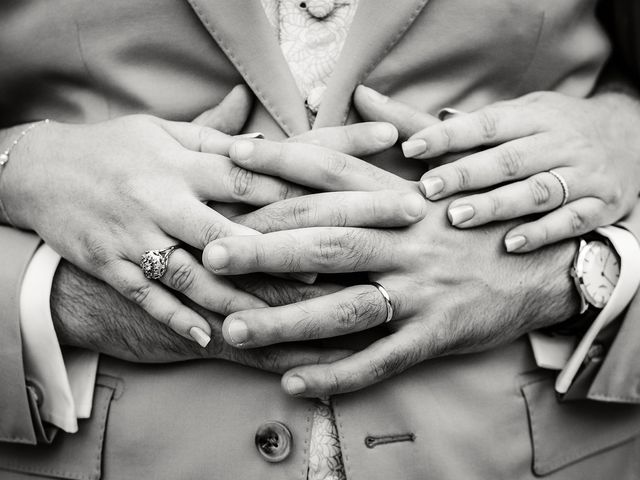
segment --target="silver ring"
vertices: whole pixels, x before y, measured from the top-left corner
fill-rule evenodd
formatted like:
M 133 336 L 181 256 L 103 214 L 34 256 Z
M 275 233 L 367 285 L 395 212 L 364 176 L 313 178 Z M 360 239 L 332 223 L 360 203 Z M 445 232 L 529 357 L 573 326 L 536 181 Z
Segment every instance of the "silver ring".
M 450 117 L 451 116 L 459 115 L 465 113 L 465 112 L 450 107 L 447 107 L 443 108 L 437 112 L 437 116 L 439 120 L 443 121 Z
M 559 207 L 557 208 L 559 208 L 567 204 L 569 199 L 569 188 L 567 183 L 565 179 L 560 174 L 553 170 L 549 170 L 548 173 L 549 173 L 557 179 L 560 184 L 562 188 L 563 194 L 563 199 Z
M 140 260 L 140 266 L 146 278 L 154 280 L 162 279 L 167 269 L 169 258 L 178 246 L 176 245 L 160 250 L 151 250 L 145 251 Z
M 386 319 L 384 323 L 388 323 L 392 319 L 394 312 L 393 306 L 389 295 L 386 289 L 380 284 L 376 282 L 371 282 L 371 285 L 375 287 L 381 294 L 384 298 L 386 303 L 387 310 L 387 314 Z

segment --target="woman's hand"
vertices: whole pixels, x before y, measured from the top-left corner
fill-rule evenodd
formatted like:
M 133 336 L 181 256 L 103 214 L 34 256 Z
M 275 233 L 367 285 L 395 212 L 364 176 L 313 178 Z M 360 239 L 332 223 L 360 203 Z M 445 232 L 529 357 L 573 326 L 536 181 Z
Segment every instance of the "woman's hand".
M 629 212 L 636 203 L 640 189 L 640 136 L 636 130 L 640 106 L 624 95 L 609 93 L 586 99 L 574 98 L 552 92 L 538 92 L 510 101 L 500 102 L 480 109 L 472 113 L 455 115 L 415 133 L 403 146 L 406 156 L 430 161 L 450 152 L 462 152 L 480 147 L 488 148 L 431 170 L 422 177 L 426 198 L 438 200 L 460 192 L 486 191 L 459 198 L 450 203 L 447 213 L 451 224 L 460 228 L 473 227 L 495 221 L 517 218 L 532 214 L 550 212 L 538 219 L 516 226 L 505 235 L 505 246 L 509 252 L 527 252 L 560 240 L 579 236 L 596 228 L 616 222 Z
M 235 166 L 225 155 L 233 138 L 209 128 L 189 123 L 169 122 L 151 116 L 135 115 L 90 125 L 68 125 L 53 122 L 36 128 L 13 150 L 11 160 L 4 171 L 2 195 L 11 219 L 20 227 L 35 231 L 67 260 L 108 283 L 127 298 L 135 302 L 151 315 L 185 337 L 206 345 L 211 333 L 210 325 L 203 317 L 184 305 L 159 283 L 145 278 L 138 264 L 145 250 L 160 249 L 182 243 L 201 250 L 211 240 L 227 235 L 258 234 L 255 230 L 233 223 L 205 205 L 206 201 L 236 201 L 258 206 L 304 193 L 303 189 L 274 178 L 248 172 Z M 185 249 L 179 247 L 170 258 L 167 271 L 160 281 L 166 286 L 182 293 L 194 302 L 211 311 L 226 314 L 239 309 L 267 305 L 259 299 L 234 287 L 228 280 L 211 274 Z

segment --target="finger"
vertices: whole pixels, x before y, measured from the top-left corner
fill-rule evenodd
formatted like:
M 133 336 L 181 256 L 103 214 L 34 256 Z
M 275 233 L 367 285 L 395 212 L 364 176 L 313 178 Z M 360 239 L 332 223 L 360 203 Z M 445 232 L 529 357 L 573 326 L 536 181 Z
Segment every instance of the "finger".
M 228 358 L 236 363 L 254 367 L 263 370 L 281 374 L 292 368 L 298 367 L 302 365 L 309 365 L 320 364 L 337 361 L 350 355 L 354 351 L 346 349 L 322 348 L 299 345 L 284 345 L 280 346 L 273 346 L 250 350 L 240 350 L 229 346 L 229 351 L 225 353 L 224 358 Z
M 384 189 L 415 190 L 415 185 L 395 175 L 349 155 L 319 146 L 305 144 L 272 142 L 264 140 L 255 141 L 241 140 L 233 144 L 230 149 L 230 157 L 235 164 L 248 170 L 278 177 L 305 186 L 321 190 L 337 191 L 342 190 L 363 190 L 368 191 Z
M 176 298 L 159 284 L 145 277 L 139 266 L 124 260 L 112 264 L 105 269 L 102 278 L 127 299 L 139 306 L 151 316 L 182 336 L 198 343 L 204 348 L 210 342 L 211 330 L 210 326 L 204 318 L 185 306 Z
M 437 157 L 446 153 L 463 151 L 478 147 L 502 143 L 522 137 L 533 135 L 541 131 L 535 113 L 531 111 L 531 107 L 526 107 L 514 102 L 504 102 L 486 107 L 472 113 L 453 116 L 446 120 L 424 129 L 414 134 L 401 146 L 406 157 L 425 159 Z
M 287 305 L 333 293 L 339 291 L 345 287 L 341 285 L 328 283 L 316 283 L 312 285 L 308 285 L 270 276 L 258 274 L 230 277 L 234 284 L 245 291 L 261 299 L 271 306 L 278 306 Z
M 536 213 L 550 211 L 561 206 L 564 199 L 564 190 L 562 186 L 554 176 L 548 172 L 542 172 L 519 182 L 512 183 L 488 192 L 457 199 L 451 203 L 448 209 L 449 221 L 455 226 L 462 228 L 473 227 L 495 221 L 513 219 Z M 569 184 L 577 186 L 571 190 L 572 199 L 576 200 L 588 194 L 590 184 L 576 177 L 572 168 L 558 169 Z
M 165 233 L 201 251 L 209 243 L 219 238 L 236 235 L 259 235 L 260 233 L 250 228 L 231 221 L 202 203 L 191 199 L 187 199 L 181 202 L 174 199 L 175 205 L 179 205 L 178 209 L 164 210 L 159 222 Z
M 606 205 L 602 200 L 591 197 L 585 197 L 569 203 L 563 207 L 553 211 L 536 221 L 521 225 L 508 232 L 505 238 L 505 246 L 508 252 L 523 253 L 563 240 L 578 237 L 608 223 L 605 217 Z
M 247 86 L 243 85 L 236 85 L 216 107 L 206 111 L 193 120 L 193 123 L 204 126 L 232 135 L 239 133 L 246 122 L 251 111 L 253 100 L 253 95 Z
M 496 147 L 463 157 L 455 161 L 435 168 L 426 173 L 421 180 L 423 192 L 431 200 L 438 200 L 459 192 L 476 190 L 531 176 L 537 173 L 561 166 L 570 160 L 564 150 L 545 134 L 526 137 L 505 143 Z
M 190 155 L 191 162 L 184 162 L 185 174 L 189 179 L 195 194 L 202 200 L 215 200 L 221 202 L 238 202 L 257 206 L 261 206 L 282 200 L 309 194 L 309 190 L 284 180 L 254 172 L 238 166 L 226 157 L 215 155 L 194 154 Z
M 282 379 L 282 387 L 289 394 L 298 396 L 322 398 L 327 396 L 356 391 L 398 374 L 426 358 L 419 343 L 419 337 L 409 329 L 404 329 L 375 342 L 363 350 L 345 358 L 332 363 L 297 367 L 287 372 Z
M 340 336 L 368 329 L 384 323 L 387 317 L 387 305 L 385 299 L 373 285 L 359 285 L 347 288 L 333 294 L 290 305 L 270 308 L 247 310 L 232 314 L 226 318 L 222 329 L 224 338 L 228 343 L 237 347 L 250 348 L 288 342 L 312 340 Z
M 268 306 L 265 302 L 248 293 L 241 290 L 234 286 L 228 279 L 214 275 L 208 271 L 192 256 L 183 249 L 177 248 L 168 259 L 167 270 L 160 280 L 163 284 L 172 289 L 181 293 L 197 304 L 210 311 L 226 315 L 243 310 L 260 308 Z
M 381 152 L 393 146 L 398 138 L 398 132 L 394 126 L 389 123 L 373 122 L 368 122 L 338 127 L 329 127 L 310 130 L 300 135 L 290 138 L 288 142 L 305 143 L 320 146 L 350 155 L 359 156 L 366 156 Z
M 234 221 L 264 233 L 276 231 L 310 227 L 328 226 L 373 227 L 402 227 L 416 223 L 426 216 L 427 204 L 423 196 L 417 193 L 403 193 L 391 190 L 376 192 L 331 192 L 304 196 L 271 204 L 253 212 L 234 218 Z
M 414 107 L 392 99 L 389 97 L 381 94 L 371 88 L 361 85 L 356 88 L 354 95 L 354 104 L 360 115 L 367 121 L 388 122 L 394 125 L 397 129 L 401 139 L 405 139 L 417 132 L 425 128 L 440 122 L 437 118 L 427 113 L 423 113 Z
M 260 272 L 268 273 L 299 272 L 340 273 L 364 271 L 386 271 L 394 267 L 394 254 L 399 256 L 402 252 L 394 252 L 389 242 L 389 232 L 355 228 L 314 227 L 310 228 L 269 233 L 262 235 L 223 238 L 207 245 L 203 253 L 203 265 L 209 270 L 217 274 L 227 275 Z

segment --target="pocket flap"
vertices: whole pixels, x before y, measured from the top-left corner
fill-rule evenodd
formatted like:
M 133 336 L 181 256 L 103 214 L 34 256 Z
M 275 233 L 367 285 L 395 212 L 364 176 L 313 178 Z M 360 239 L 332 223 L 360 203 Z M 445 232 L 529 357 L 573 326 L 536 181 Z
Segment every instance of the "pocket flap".
M 110 403 L 114 393 L 114 389 L 101 385 L 96 385 L 91 419 L 80 420 L 78 432 L 74 434 L 59 432 L 51 444 L 41 444 L 33 446 L 4 443 L 0 443 L 0 469 L 30 474 L 63 479 L 90 480 L 100 480 L 104 435 Z
M 560 403 L 556 397 L 553 379 L 546 379 L 521 387 L 528 411 L 533 448 L 533 470 L 536 475 L 545 475 L 594 454 L 622 443 L 640 434 L 640 405 L 599 402 L 585 400 Z

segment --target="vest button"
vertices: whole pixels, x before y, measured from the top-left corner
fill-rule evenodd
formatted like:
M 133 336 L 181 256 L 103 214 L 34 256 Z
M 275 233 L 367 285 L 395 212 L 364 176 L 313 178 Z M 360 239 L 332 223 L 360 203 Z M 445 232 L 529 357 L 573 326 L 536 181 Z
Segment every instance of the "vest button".
M 265 461 L 273 463 L 281 462 L 287 458 L 291 451 L 293 441 L 291 433 L 287 426 L 280 422 L 274 421 L 270 421 L 262 424 L 255 433 L 255 444 L 258 451 Z

